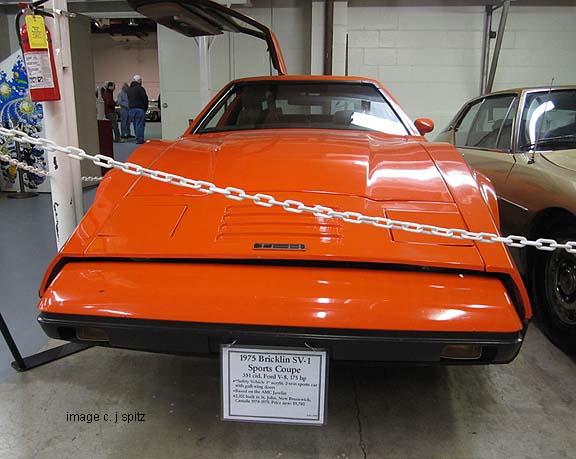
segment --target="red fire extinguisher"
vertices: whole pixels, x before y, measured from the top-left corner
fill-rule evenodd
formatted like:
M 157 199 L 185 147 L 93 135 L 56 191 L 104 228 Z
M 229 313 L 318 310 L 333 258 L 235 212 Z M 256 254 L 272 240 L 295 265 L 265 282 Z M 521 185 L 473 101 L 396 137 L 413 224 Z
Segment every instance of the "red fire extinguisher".
M 25 64 L 27 71 L 29 90 L 31 100 L 35 102 L 52 101 L 60 100 L 61 98 L 56 70 L 51 38 L 49 30 L 45 28 L 46 39 L 45 41 L 46 47 L 32 47 L 30 41 L 29 33 L 26 23 L 19 28 L 19 38 Z M 17 28 L 19 23 L 19 16 L 17 19 Z M 42 26 L 44 29 L 43 19 L 42 17 Z M 35 33 L 39 33 L 36 29 Z

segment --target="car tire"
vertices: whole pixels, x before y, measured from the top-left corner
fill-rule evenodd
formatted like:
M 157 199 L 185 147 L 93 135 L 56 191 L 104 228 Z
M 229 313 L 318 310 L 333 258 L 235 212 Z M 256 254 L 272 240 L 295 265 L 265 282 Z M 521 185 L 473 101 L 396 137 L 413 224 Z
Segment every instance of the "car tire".
M 571 353 L 576 353 L 576 254 L 572 254 L 563 249 L 548 252 L 538 251 L 535 262 L 534 277 L 535 294 L 537 314 L 541 321 L 543 330 L 550 340 L 560 348 Z M 574 222 L 562 223 L 562 229 L 557 226 L 550 236 L 561 244 L 569 241 L 576 241 L 576 230 L 570 229 Z

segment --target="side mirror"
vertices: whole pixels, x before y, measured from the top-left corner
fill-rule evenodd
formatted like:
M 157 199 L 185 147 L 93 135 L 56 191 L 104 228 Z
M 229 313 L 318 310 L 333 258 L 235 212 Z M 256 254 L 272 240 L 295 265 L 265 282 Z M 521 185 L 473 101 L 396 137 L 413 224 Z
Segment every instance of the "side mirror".
M 414 124 L 417 129 L 421 135 L 424 135 L 433 131 L 434 127 L 434 122 L 430 119 L 424 118 L 420 118 L 415 120 Z

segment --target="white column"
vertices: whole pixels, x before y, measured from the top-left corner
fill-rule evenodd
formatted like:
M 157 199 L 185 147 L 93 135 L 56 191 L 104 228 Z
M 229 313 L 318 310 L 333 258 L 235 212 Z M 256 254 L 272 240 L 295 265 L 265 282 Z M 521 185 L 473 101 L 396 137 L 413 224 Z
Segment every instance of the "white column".
M 211 98 L 210 85 L 210 67 L 209 44 L 209 40 L 207 36 L 202 36 L 197 39 L 198 47 L 198 58 L 200 73 L 200 94 L 201 104 L 203 107 L 207 105 Z
M 74 94 L 73 77 L 70 54 L 70 42 L 68 26 L 68 18 L 63 15 L 56 15 L 54 19 L 47 18 L 46 22 L 51 34 L 57 74 L 62 98 L 59 102 L 44 102 L 44 120 L 46 132 L 45 136 L 60 145 L 69 146 L 78 146 L 78 136 Z M 54 217 L 57 244 L 60 249 L 72 233 L 83 215 L 82 190 L 80 163 L 61 153 L 49 153 L 48 160 L 51 179 L 52 206 Z M 45 6 L 55 10 L 67 10 L 67 0 L 52 0 Z
M 310 75 L 323 75 L 324 49 L 324 7 L 325 9 L 324 1 L 313 1 L 311 4 L 311 29 L 310 46 L 311 62 Z
M 334 3 L 333 44 L 333 56 L 332 75 L 345 75 L 346 65 L 346 39 L 348 28 L 348 1 L 338 1 Z

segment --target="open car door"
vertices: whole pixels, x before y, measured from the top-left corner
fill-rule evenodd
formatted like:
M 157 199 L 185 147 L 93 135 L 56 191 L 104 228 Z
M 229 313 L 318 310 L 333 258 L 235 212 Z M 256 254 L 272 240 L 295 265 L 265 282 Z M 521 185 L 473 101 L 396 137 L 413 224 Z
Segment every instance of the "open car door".
M 266 41 L 273 66 L 279 75 L 286 75 L 286 67 L 277 38 L 269 28 L 255 20 L 241 13 L 209 0 L 128 0 L 128 4 L 135 10 L 141 14 L 164 26 L 174 30 L 188 37 L 195 37 L 221 34 L 225 31 L 250 35 Z

